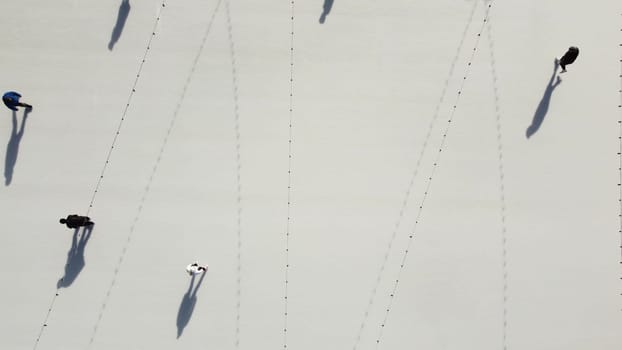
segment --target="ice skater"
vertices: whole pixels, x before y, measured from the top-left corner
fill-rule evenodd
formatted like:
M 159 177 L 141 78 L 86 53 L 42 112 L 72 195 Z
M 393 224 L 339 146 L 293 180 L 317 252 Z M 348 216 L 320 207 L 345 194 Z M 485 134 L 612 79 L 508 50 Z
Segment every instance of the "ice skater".
M 207 271 L 208 268 L 207 265 L 203 266 L 199 265 L 198 262 L 194 262 L 196 263 L 189 264 L 186 268 L 187 273 L 191 276 L 197 275 Z
M 32 110 L 32 106 L 26 103 L 20 102 L 21 95 L 17 92 L 13 91 L 8 91 L 10 92 L 6 92 L 3 96 L 2 99 L 5 105 L 10 109 L 14 111 L 18 111 L 17 107 L 20 106 L 20 107 L 24 107 L 28 110 Z
M 561 58 L 561 59 L 557 60 L 562 69 L 563 70 L 559 73 L 563 73 L 566 72 L 566 65 L 572 64 L 576 59 L 579 53 L 579 49 L 575 46 L 571 46 L 568 50 Z
M 62 218 L 58 221 L 62 224 L 65 224 L 68 228 L 73 229 L 81 227 L 89 227 L 94 225 L 94 224 L 88 216 L 82 216 L 74 214 L 70 215 L 68 215 L 67 218 Z
M 188 265 L 186 269 L 190 275 L 190 283 L 187 290 L 182 299 L 178 312 L 176 326 L 177 324 L 177 338 L 179 339 L 182 335 L 191 318 L 197 302 L 197 295 L 198 291 L 201 286 L 206 274 L 207 267 L 198 266 L 200 265 L 195 262 L 195 263 Z M 196 274 L 200 274 L 198 283 L 195 285 Z

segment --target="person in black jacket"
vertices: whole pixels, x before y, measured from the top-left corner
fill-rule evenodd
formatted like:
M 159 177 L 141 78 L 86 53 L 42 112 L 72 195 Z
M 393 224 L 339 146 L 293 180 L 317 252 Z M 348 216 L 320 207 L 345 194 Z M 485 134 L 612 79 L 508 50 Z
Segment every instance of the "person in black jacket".
M 90 226 L 94 225 L 94 224 L 88 216 L 82 216 L 74 214 L 72 215 L 68 215 L 67 218 L 62 218 L 58 221 L 62 224 L 65 224 L 68 228 L 73 229 L 85 226 Z
M 566 71 L 566 65 L 572 64 L 576 59 L 579 53 L 579 49 L 575 46 L 571 46 L 568 50 L 562 57 L 559 61 L 559 65 L 560 65 L 562 69 L 561 73 L 567 72 Z

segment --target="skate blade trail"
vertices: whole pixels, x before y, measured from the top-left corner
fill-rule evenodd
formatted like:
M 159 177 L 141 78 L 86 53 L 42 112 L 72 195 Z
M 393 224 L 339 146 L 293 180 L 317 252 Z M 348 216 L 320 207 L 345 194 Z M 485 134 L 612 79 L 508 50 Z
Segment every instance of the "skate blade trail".
M 151 188 L 168 142 L 178 118 L 179 112 L 183 104 L 188 89 L 198 65 L 199 60 L 202 55 L 206 42 L 211 30 L 215 17 L 219 10 L 222 0 L 218 0 L 216 7 L 209 20 L 201 44 L 192 64 L 192 66 L 182 90 L 182 94 L 175 108 L 170 122 L 156 160 L 139 204 L 137 211 L 130 228 L 127 239 L 123 247 L 113 275 L 111 283 L 105 296 L 96 322 L 91 335 L 89 343 L 89 349 L 95 339 L 102 320 L 113 289 L 116 284 L 119 272 L 125 258 L 135 231 L 136 226 L 142 213 L 146 200 Z
M 390 253 L 393 249 L 393 246 L 398 232 L 401 227 L 405 212 L 410 200 L 412 189 L 420 169 L 422 159 L 427 150 L 432 133 L 440 112 L 440 108 L 445 101 L 450 80 L 454 75 L 455 67 L 471 24 L 479 2 L 474 1 L 460 41 L 455 54 L 446 78 L 445 83 L 438 102 L 436 106 L 426 134 L 412 174 L 399 211 L 397 221 L 391 234 L 389 242 L 384 254 L 382 263 L 376 278 L 374 286 L 371 293 L 371 296 L 367 304 L 362 321 L 357 334 L 355 344 L 352 348 L 356 350 L 359 345 L 369 317 L 369 315 L 377 297 L 377 291 L 381 283 L 386 267 Z
M 508 276 L 507 257 L 508 253 L 507 238 L 507 207 L 505 197 L 505 176 L 504 157 L 501 108 L 498 85 L 497 83 L 498 79 L 496 65 L 496 60 L 494 54 L 494 42 L 492 34 L 492 25 L 490 20 L 487 27 L 487 35 L 489 46 L 493 90 L 493 94 L 495 111 L 495 118 L 497 134 L 498 161 L 500 218 L 500 232 L 502 287 L 502 303 L 501 307 L 502 311 L 502 349 L 507 350 L 508 312 L 507 306 L 508 296 Z
M 236 298 L 235 342 L 235 348 L 238 349 L 240 344 L 240 326 L 241 312 L 242 266 L 242 194 L 241 167 L 241 149 L 239 103 L 236 55 L 231 16 L 230 0 L 225 0 L 225 5 L 227 24 L 230 53 L 232 72 L 233 95 L 234 109 L 234 128 L 236 144 L 236 156 L 237 188 L 237 224 L 237 278 L 236 285 L 237 289 Z
M 487 24 L 493 1 L 490 1 L 486 10 L 484 19 L 478 32 L 476 41 L 470 57 L 460 86 L 456 96 L 456 99 L 451 109 L 447 124 L 442 135 L 442 137 L 431 172 L 427 180 L 422 198 L 420 202 L 419 209 L 412 229 L 409 234 L 407 244 L 402 255 L 397 275 L 393 283 L 393 286 L 388 296 L 389 300 L 385 309 L 385 313 L 383 319 L 378 328 L 378 335 L 376 341 L 376 349 L 379 348 L 387 324 L 388 318 L 392 309 L 397 292 L 400 280 L 407 262 L 408 254 L 412 245 L 413 239 L 417 232 L 417 228 L 422 216 L 423 210 L 430 191 L 435 174 L 441 159 L 441 155 L 446 143 L 449 132 L 457 110 L 464 88 L 467 79 L 469 75 L 474 57 L 481 40 L 481 36 Z
M 97 181 L 95 188 L 90 200 L 85 216 L 88 216 L 93 206 L 100 187 L 111 158 L 118 138 L 135 92 L 140 78 L 141 73 L 149 53 L 153 41 L 156 35 L 156 30 L 161 19 L 164 10 L 166 6 L 166 2 L 164 0 L 159 7 L 146 48 L 143 55 L 125 107 L 121 118 L 119 122 L 112 142 L 102 169 Z M 38 335 L 32 348 L 36 350 L 47 327 L 49 318 L 53 311 L 57 299 L 59 295 L 59 288 L 57 287 L 55 294 L 51 302 Z

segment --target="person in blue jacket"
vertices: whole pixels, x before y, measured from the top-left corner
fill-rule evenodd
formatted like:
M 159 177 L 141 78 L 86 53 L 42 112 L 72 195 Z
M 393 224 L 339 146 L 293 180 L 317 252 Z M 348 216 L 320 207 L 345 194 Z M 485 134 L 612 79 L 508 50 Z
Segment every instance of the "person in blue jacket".
M 27 108 L 28 110 L 32 109 L 32 106 L 28 104 L 20 102 L 19 99 L 21 98 L 21 94 L 18 93 L 13 91 L 10 91 L 5 93 L 2 97 L 2 99 L 5 105 L 10 109 L 14 111 L 18 111 L 17 107 L 19 106 Z

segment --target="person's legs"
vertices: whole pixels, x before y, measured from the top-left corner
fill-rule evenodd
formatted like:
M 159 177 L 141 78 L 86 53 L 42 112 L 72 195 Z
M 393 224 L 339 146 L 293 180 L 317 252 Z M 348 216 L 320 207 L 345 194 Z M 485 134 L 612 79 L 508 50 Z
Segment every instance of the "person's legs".
M 559 63 L 561 68 L 562 68 L 562 72 L 565 72 L 566 70 L 566 65 L 572 63 L 570 62 L 569 62 L 568 58 L 565 53 L 565 55 L 561 58 Z
M 559 61 L 559 64 L 562 69 L 562 72 L 565 72 L 566 70 L 566 66 L 567 62 L 565 58 L 566 57 L 562 57 Z

